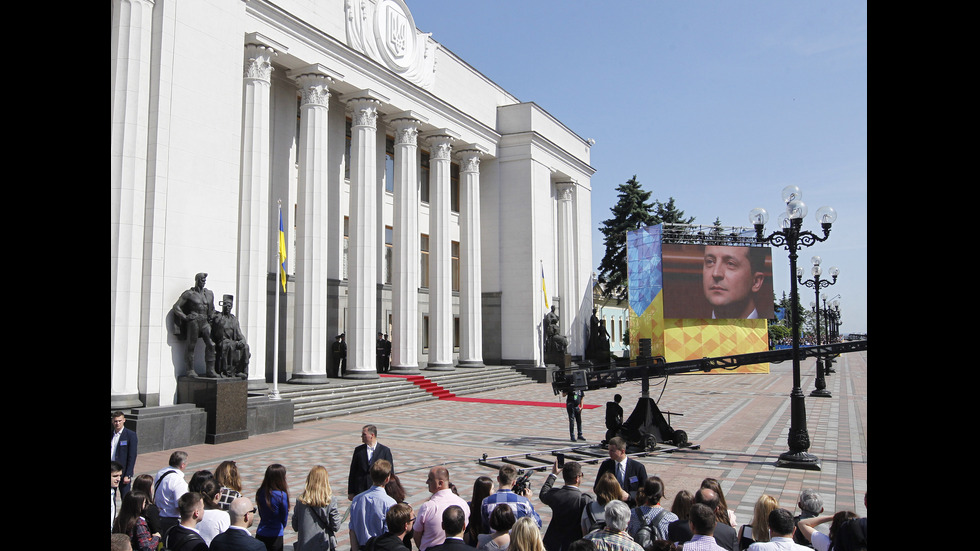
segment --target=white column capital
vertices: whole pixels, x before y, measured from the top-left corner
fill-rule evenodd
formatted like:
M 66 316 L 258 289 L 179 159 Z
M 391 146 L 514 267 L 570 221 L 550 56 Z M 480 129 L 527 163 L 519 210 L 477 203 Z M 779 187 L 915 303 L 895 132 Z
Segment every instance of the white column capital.
M 423 137 L 429 145 L 431 149 L 430 154 L 430 159 L 437 160 L 451 160 L 451 153 L 453 143 L 460 138 L 460 134 L 448 129 L 440 129 L 424 133 Z
M 340 98 L 348 107 L 352 114 L 352 126 L 365 126 L 376 127 L 378 112 L 381 105 L 389 101 L 388 97 L 369 89 L 349 93 Z
M 245 36 L 245 53 L 244 76 L 246 80 L 258 80 L 270 84 L 272 68 L 270 61 L 280 53 L 284 53 L 289 50 L 284 46 L 258 33 L 251 33 Z
M 461 162 L 460 169 L 462 173 L 471 172 L 479 172 L 479 165 L 482 156 L 488 153 L 487 148 L 474 144 L 469 144 L 458 147 L 457 154 Z
M 313 64 L 308 66 L 288 71 L 287 76 L 295 80 L 301 93 L 301 105 L 328 106 L 330 96 L 329 87 L 342 78 L 340 74 L 320 64 Z
M 560 201 L 570 201 L 573 199 L 576 182 L 572 181 L 566 181 L 562 182 L 556 182 L 555 184 L 557 192 L 557 199 Z
M 402 144 L 416 146 L 420 127 L 423 122 L 428 119 L 412 111 L 406 111 L 388 116 L 386 116 L 387 123 L 395 130 L 395 144 L 398 145 Z

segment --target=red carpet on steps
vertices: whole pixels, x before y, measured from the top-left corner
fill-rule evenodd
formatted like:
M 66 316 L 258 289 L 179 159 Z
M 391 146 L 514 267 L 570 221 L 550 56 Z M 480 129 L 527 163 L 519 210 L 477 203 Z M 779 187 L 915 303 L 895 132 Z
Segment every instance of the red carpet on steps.
M 389 377 L 402 378 L 406 379 L 422 389 L 440 399 L 461 402 L 486 403 L 509 405 L 514 405 L 548 407 L 565 407 L 564 401 L 558 402 L 522 401 L 516 400 L 488 399 L 461 397 L 456 396 L 436 383 L 420 375 L 408 375 L 380 374 L 381 377 Z M 600 407 L 599 405 L 589 405 L 585 404 L 582 409 L 592 409 Z

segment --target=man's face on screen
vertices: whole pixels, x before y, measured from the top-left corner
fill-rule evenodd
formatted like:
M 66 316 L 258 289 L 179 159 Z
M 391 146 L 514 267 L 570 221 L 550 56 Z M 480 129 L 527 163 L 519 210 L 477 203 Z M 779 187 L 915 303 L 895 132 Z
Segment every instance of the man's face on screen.
M 754 308 L 754 294 L 761 286 L 763 276 L 753 272 L 749 260 L 747 247 L 705 246 L 703 269 L 703 285 L 705 297 L 715 310 L 716 318 L 746 318 Z

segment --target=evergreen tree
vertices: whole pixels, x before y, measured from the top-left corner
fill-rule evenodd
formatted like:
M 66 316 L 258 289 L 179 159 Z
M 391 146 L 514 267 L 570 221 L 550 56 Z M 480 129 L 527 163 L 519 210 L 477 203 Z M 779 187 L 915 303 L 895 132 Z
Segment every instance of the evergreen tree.
M 631 179 L 617 187 L 619 201 L 611 208 L 612 217 L 604 221 L 599 231 L 604 235 L 605 254 L 599 266 L 599 281 L 604 284 L 604 294 L 608 297 L 620 290 L 625 292 L 619 297 L 624 299 L 627 286 L 627 271 L 626 236 L 627 232 L 657 223 L 654 214 L 654 206 L 650 201 L 651 192 L 643 190 L 635 175 Z
M 675 224 L 692 224 L 696 217 L 684 218 L 684 212 L 676 208 L 674 198 L 670 197 L 666 204 L 656 200 L 656 206 L 654 214 L 655 221 L 654 224 L 660 223 Z

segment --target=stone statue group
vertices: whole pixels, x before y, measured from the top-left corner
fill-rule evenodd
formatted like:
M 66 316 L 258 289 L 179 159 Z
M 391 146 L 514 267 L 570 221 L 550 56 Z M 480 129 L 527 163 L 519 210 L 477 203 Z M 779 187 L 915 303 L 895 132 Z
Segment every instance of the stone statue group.
M 559 317 L 556 312 L 554 304 L 544 318 L 545 340 L 545 362 L 560 365 L 565 365 L 565 356 L 567 352 L 568 342 L 567 337 L 561 334 L 559 328 Z M 599 363 L 610 363 L 610 339 L 604 323 L 601 323 L 596 314 L 597 310 L 593 308 L 590 324 L 588 342 L 585 352 L 585 359 Z
M 193 367 L 193 362 L 198 339 L 202 340 L 205 346 L 206 377 L 214 378 L 237 378 L 248 379 L 249 348 L 236 316 L 231 313 L 233 305 L 233 295 L 225 294 L 219 304 L 221 311 L 215 311 L 213 292 L 205 288 L 207 273 L 198 273 L 195 277 L 195 286 L 183 292 L 172 308 L 174 319 L 174 334 L 187 341 L 184 359 L 187 370 L 186 376 L 193 378 L 198 376 Z

